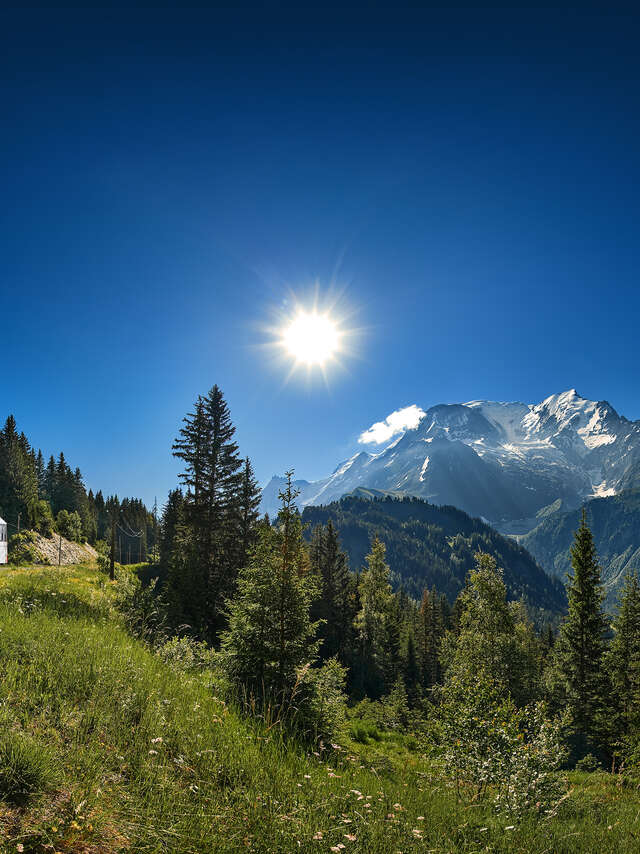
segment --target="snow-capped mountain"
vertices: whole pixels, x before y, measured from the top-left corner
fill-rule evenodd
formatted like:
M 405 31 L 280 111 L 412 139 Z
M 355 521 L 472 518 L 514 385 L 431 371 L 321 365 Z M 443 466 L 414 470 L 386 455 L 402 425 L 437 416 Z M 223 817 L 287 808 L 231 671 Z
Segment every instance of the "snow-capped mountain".
M 537 512 L 561 498 L 563 507 L 576 507 L 588 496 L 607 496 L 640 484 L 640 421 L 632 422 L 619 415 L 608 402 L 586 400 L 573 390 L 553 395 L 536 405 L 482 401 L 436 405 L 423 413 L 416 426 L 405 430 L 379 453 L 360 452 L 338 466 L 330 476 L 317 482 L 298 481 L 301 505 L 326 504 L 359 487 L 419 496 L 433 503 L 454 505 L 507 531 L 524 532 L 533 526 Z M 274 477 L 263 493 L 263 510 L 274 512 L 280 479 Z

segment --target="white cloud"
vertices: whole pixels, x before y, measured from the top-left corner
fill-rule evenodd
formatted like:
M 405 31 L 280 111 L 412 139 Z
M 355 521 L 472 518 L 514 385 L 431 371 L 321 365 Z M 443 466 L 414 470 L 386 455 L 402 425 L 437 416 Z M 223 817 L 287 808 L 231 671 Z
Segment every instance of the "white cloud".
M 381 444 L 407 429 L 414 429 L 426 413 L 421 408 L 414 404 L 392 412 L 384 421 L 376 422 L 358 437 L 358 442 L 365 444 Z

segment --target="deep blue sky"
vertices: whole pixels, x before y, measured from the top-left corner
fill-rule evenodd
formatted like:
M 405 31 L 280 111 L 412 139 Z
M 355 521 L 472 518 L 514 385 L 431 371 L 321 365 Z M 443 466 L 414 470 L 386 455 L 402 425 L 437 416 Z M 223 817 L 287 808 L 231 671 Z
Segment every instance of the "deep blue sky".
M 573 10 L 408 11 L 396 3 L 374 9 L 244 8 L 238 11 L 3 11 L 0 41 L 3 122 L 0 143 L 3 408 L 45 453 L 63 451 L 91 487 L 163 502 L 178 473 L 169 445 L 196 395 L 218 382 L 228 399 L 242 452 L 251 456 L 261 481 L 293 465 L 300 477 L 321 477 L 354 451 L 358 433 L 400 406 L 484 398 L 532 402 L 573 386 L 586 397 L 607 398 L 623 415 L 640 419 L 638 372 L 640 161 L 638 18 Z M 291 292 L 304 296 L 314 281 L 342 290 L 350 325 L 360 328 L 359 356 L 324 383 L 283 382 L 286 370 L 265 360 L 263 329 Z

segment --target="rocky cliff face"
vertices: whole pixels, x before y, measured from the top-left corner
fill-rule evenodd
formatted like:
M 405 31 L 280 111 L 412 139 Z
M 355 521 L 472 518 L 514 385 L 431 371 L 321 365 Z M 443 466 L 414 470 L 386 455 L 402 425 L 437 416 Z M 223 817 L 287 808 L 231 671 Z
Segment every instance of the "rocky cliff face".
M 68 565 L 92 561 L 97 558 L 97 551 L 88 544 L 80 544 L 61 538 L 57 534 L 49 539 L 37 533 L 37 538 L 34 544 L 43 564 L 58 565 L 59 559 L 61 565 Z

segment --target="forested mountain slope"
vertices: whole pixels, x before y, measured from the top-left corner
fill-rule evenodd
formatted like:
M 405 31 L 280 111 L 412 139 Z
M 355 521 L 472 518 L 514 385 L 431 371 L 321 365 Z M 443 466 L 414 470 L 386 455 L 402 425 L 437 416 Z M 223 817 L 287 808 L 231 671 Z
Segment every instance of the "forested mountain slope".
M 594 499 L 586 503 L 587 520 L 592 530 L 602 570 L 602 576 L 607 594 L 607 608 L 613 608 L 626 571 L 640 572 L 640 490 L 631 490 L 610 497 Z M 578 528 L 582 509 L 551 513 L 532 531 L 520 540 L 547 572 L 564 581 L 570 566 L 570 549 L 574 531 Z
M 549 577 L 526 550 L 514 541 L 501 535 L 479 519 L 472 518 L 457 508 L 446 506 L 439 507 L 416 498 L 347 496 L 339 501 L 320 507 L 305 507 L 302 517 L 310 529 L 331 519 L 338 531 L 343 547 L 347 551 L 352 569 L 356 570 L 363 566 L 365 554 L 369 551 L 372 538 L 377 534 L 387 546 L 387 557 L 395 584 L 404 587 L 411 596 L 419 597 L 425 587 L 434 587 L 452 602 L 463 587 L 467 572 L 473 567 L 473 554 L 479 550 L 492 553 L 503 570 L 510 599 L 524 598 L 531 608 L 554 612 L 562 610 L 565 604 L 564 589 L 558 581 Z

